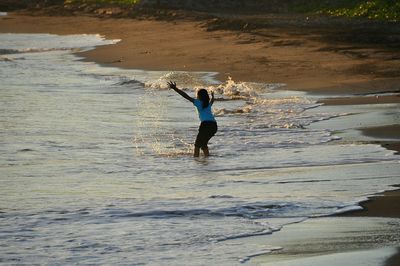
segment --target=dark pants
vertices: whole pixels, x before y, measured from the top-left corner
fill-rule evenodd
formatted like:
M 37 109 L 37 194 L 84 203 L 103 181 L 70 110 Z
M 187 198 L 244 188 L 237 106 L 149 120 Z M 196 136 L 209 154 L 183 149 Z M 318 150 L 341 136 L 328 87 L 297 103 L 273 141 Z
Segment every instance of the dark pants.
M 197 135 L 195 143 L 195 147 L 202 148 L 203 148 L 207 147 L 208 141 L 214 136 L 218 129 L 217 124 L 216 122 L 212 121 L 203 121 L 205 122 L 201 122 L 199 129 L 198 135 Z

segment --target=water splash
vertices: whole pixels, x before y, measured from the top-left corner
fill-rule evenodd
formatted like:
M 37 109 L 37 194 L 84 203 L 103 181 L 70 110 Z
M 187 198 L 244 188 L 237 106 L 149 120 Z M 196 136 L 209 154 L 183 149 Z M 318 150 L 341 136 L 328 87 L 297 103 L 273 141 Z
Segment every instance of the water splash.
M 136 124 L 137 130 L 134 137 L 133 135 L 132 141 L 136 147 L 136 151 L 138 155 L 152 154 L 161 156 L 174 157 L 181 155 L 187 155 L 191 149 L 191 145 L 182 133 L 184 132 L 178 132 L 173 128 L 171 126 L 172 122 L 169 116 L 171 105 L 167 98 L 162 95 L 158 92 L 153 90 L 145 90 L 145 92 L 140 96 L 136 102 L 137 114 L 140 119 L 137 119 Z

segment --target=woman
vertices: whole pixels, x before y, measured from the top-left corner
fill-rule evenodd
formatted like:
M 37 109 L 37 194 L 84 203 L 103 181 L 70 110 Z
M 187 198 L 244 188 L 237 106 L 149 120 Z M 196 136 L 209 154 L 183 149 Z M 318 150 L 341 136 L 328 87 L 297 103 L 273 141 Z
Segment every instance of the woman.
M 201 88 L 197 93 L 197 100 L 191 97 L 183 91 L 177 88 L 176 83 L 172 81 L 168 82 L 168 86 L 179 94 L 184 98 L 188 100 L 193 103 L 196 108 L 201 122 L 198 134 L 196 138 L 194 152 L 194 157 L 199 157 L 200 149 L 202 150 L 205 156 L 209 156 L 208 141 L 214 136 L 217 131 L 217 123 L 212 112 L 211 108 L 214 101 L 214 94 L 215 93 L 211 92 L 212 97 L 210 101 L 210 99 L 207 90 Z

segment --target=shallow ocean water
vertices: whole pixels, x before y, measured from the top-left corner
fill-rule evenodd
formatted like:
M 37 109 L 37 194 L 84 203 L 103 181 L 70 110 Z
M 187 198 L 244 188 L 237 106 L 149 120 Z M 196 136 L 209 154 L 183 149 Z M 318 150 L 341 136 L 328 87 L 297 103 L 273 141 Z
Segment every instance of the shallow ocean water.
M 397 156 L 378 145 L 342 142 L 330 127 L 330 121 L 346 120 L 351 114 L 344 110 L 326 110 L 302 93 L 279 90 L 282 84 L 243 83 L 231 80 L 221 83 L 213 79 L 213 73 L 161 72 L 107 68 L 81 60 L 71 53 L 114 42 L 96 35 L 0 34 L 0 255 L 0 263 L 71 264 L 188 265 L 231 265 L 249 262 L 245 257 L 270 248 L 247 240 L 253 236 L 267 235 L 282 229 L 287 224 L 358 208 L 358 203 L 373 193 L 392 189 L 392 185 L 399 183 L 400 164 Z M 217 101 L 213 104 L 220 130 L 210 143 L 211 157 L 195 159 L 190 155 L 199 122 L 193 106 L 171 90 L 167 90 L 165 83 L 172 79 L 194 96 L 196 88 L 205 87 L 216 92 Z

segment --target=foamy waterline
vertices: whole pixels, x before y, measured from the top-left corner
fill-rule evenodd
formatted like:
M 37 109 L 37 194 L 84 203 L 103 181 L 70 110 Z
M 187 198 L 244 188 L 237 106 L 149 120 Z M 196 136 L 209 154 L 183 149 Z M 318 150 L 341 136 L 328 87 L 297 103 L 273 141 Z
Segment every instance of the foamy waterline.
M 11 54 L 24 53 L 41 52 L 63 50 L 70 50 L 74 51 L 83 50 L 81 51 L 92 49 L 96 46 L 114 44 L 121 41 L 117 39 L 113 40 L 107 40 L 102 36 L 98 34 L 84 34 L 68 35 L 40 34 L 20 34 L 4 33 L 0 35 L 1 40 L 0 43 L 0 54 Z

